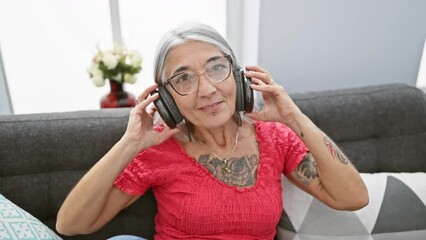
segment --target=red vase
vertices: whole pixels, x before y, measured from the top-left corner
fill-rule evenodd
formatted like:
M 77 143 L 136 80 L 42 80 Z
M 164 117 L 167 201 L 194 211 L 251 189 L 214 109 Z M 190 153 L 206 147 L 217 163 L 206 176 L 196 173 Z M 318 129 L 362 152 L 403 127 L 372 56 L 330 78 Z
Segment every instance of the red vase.
M 102 97 L 100 104 L 101 108 L 115 108 L 130 107 L 134 107 L 136 103 L 136 99 L 134 95 L 123 90 L 123 84 L 113 80 L 109 80 L 110 86 L 110 93 Z

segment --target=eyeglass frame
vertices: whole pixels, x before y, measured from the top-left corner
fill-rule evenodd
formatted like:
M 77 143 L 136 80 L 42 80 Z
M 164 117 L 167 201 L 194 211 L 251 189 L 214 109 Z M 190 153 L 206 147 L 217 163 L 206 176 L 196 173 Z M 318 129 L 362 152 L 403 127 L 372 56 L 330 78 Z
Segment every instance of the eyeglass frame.
M 197 78 L 198 82 L 201 75 L 205 75 L 213 84 L 218 83 L 220 83 L 228 79 L 231 74 L 233 67 L 233 62 L 231 56 L 232 55 L 226 55 L 224 56 L 223 56 L 214 60 L 215 61 L 219 59 L 224 58 L 229 61 L 228 62 L 230 67 L 229 72 L 227 77 L 220 81 L 216 82 L 211 79 L 206 73 L 205 69 L 205 65 L 202 73 L 197 73 L 196 71 L 192 70 L 191 71 L 195 72 L 198 79 Z M 170 85 L 174 91 L 178 94 L 182 96 L 186 96 L 192 93 L 194 92 L 192 92 L 183 94 L 177 91 L 173 85 L 170 81 L 173 78 L 183 73 L 179 73 L 167 79 L 165 84 L 164 85 L 165 88 L 168 85 Z

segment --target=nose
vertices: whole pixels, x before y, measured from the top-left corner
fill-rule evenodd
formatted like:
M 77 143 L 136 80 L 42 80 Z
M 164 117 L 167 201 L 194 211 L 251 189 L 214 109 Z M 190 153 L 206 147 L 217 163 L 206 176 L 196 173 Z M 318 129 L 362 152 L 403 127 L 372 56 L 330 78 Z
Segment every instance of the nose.
M 208 78 L 205 71 L 201 73 L 199 73 L 197 74 L 199 79 L 198 80 L 198 96 L 202 97 L 203 96 L 207 96 L 213 94 L 216 90 L 216 88 L 212 81 Z

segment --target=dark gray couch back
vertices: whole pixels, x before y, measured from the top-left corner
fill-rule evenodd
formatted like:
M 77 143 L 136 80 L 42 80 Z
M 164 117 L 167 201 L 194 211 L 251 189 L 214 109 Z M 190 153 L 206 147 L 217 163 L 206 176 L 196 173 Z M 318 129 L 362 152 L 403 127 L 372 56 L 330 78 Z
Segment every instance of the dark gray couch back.
M 0 116 L 0 193 L 44 222 L 53 229 L 57 212 L 66 195 L 88 169 L 96 163 L 119 139 L 125 131 L 128 119 L 129 109 L 100 110 L 60 113 Z M 298 106 L 323 130 L 338 143 L 354 164 L 362 172 L 399 171 L 413 172 L 418 171 L 426 172 L 426 98 L 421 90 L 403 85 L 387 85 L 371 87 L 291 95 Z M 103 239 L 118 234 L 134 234 L 150 238 L 154 235 L 154 215 L 157 207 L 151 191 L 99 231 L 91 236 L 81 236 L 72 239 Z
M 95 164 L 120 138 L 125 131 L 128 119 L 129 109 L 114 109 L 112 110 L 104 110 L 58 113 L 5 116 L 0 116 L 0 192 L 12 201 L 44 222 L 51 228 L 55 229 L 56 215 L 59 208 L 68 193 L 89 168 Z M 148 234 L 153 234 L 155 203 L 151 192 L 140 202 L 139 209 L 128 209 L 105 228 L 91 236 L 80 236 L 76 239 L 105 239 L 116 234 L 129 233 L 138 234 L 145 229 Z M 139 207 L 135 204 L 132 208 Z
M 291 95 L 296 103 L 316 124 L 320 128 L 338 143 L 360 172 L 407 172 L 426 171 L 426 96 L 420 89 L 400 84 L 392 84 L 351 89 Z

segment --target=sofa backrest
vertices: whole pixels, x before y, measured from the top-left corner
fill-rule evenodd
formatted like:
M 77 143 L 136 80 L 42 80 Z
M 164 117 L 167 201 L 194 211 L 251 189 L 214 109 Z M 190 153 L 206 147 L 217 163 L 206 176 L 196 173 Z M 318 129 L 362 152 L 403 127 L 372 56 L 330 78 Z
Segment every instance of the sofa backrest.
M 0 193 L 41 220 L 54 230 L 57 211 L 68 193 L 89 168 L 93 166 L 122 136 L 126 128 L 130 109 L 109 109 L 88 111 L 0 116 Z M 294 100 L 304 113 L 308 116 L 339 145 L 361 172 L 426 172 L 426 96 L 421 90 L 405 85 L 394 84 L 379 86 L 298 94 L 291 94 Z M 148 192 L 141 199 L 124 211 L 108 225 L 96 233 L 88 236 L 79 236 L 78 239 L 102 239 L 119 234 L 134 234 L 150 238 L 154 235 L 154 216 L 156 212 L 156 203 L 152 193 Z
M 68 193 L 89 168 L 93 166 L 120 138 L 123 134 L 127 125 L 129 109 L 112 109 L 110 110 L 102 110 L 56 113 L 0 116 L 0 193 L 42 221 L 52 229 L 55 229 L 56 215 L 63 201 Z M 115 219 L 107 226 L 92 236 L 81 236 L 77 239 L 103 239 L 118 234 L 139 234 L 145 232 L 148 236 L 153 234 L 154 217 L 156 206 L 152 193 L 148 193 L 143 199 Z
M 292 97 L 301 110 L 312 119 L 314 123 L 335 141 L 348 156 L 360 172 L 426 172 L 426 97 L 423 91 L 417 88 L 401 84 L 390 84 L 386 85 L 357 88 L 297 94 L 293 94 Z

